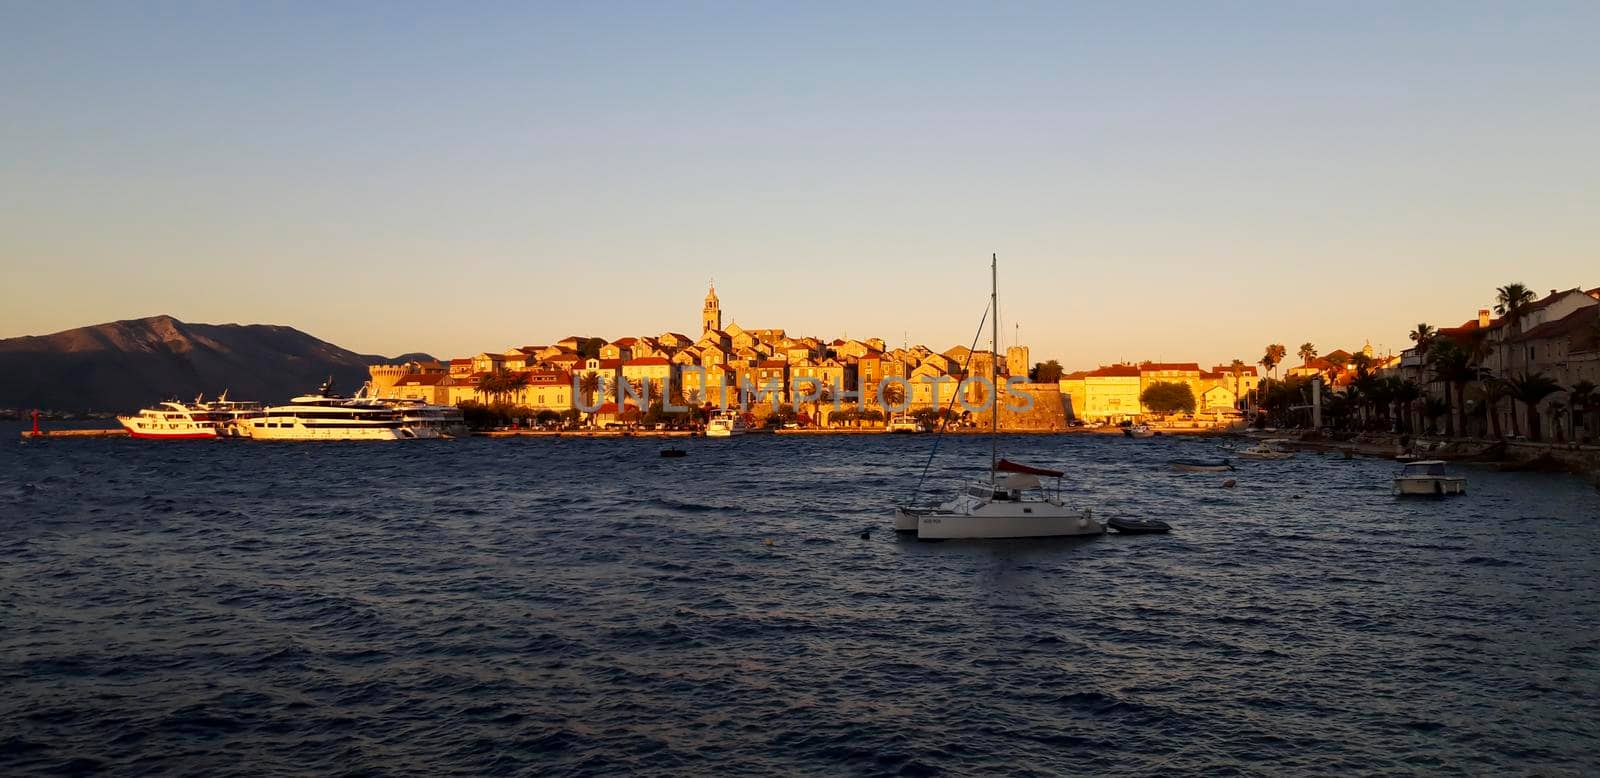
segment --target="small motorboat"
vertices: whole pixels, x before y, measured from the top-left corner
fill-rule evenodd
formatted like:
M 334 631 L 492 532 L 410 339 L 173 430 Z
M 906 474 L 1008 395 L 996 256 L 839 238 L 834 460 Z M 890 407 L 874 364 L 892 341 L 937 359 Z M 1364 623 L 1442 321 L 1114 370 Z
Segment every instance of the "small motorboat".
M 1148 425 L 1142 424 L 1122 428 L 1122 432 L 1126 437 L 1138 439 L 1143 439 L 1153 437 L 1156 433 Z
M 660 450 L 660 456 L 664 458 L 678 458 L 685 457 L 688 452 L 683 449 L 674 447 L 671 447 Z
M 1258 461 L 1275 461 L 1293 458 L 1294 453 L 1277 448 L 1274 441 L 1266 441 L 1256 446 L 1237 451 L 1237 456 L 1242 459 Z
M 1166 533 L 1171 530 L 1171 526 L 1165 522 L 1153 519 L 1140 519 L 1112 518 L 1106 522 L 1108 527 L 1122 534 L 1159 534 Z
M 1172 469 L 1179 472 L 1225 472 L 1235 470 L 1228 460 L 1224 459 L 1175 459 L 1169 463 Z
M 1445 471 L 1446 463 L 1440 460 L 1421 460 L 1403 464 L 1402 470 L 1393 479 L 1392 491 L 1395 496 L 1431 496 L 1462 495 L 1466 494 L 1466 478 L 1450 475 Z

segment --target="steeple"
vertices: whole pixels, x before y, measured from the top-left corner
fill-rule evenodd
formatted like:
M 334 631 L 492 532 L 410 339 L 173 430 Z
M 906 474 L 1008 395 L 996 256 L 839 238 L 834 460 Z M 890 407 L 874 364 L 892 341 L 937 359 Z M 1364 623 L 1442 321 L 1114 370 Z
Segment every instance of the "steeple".
M 713 281 L 705 298 L 702 313 L 702 333 L 721 329 L 721 318 L 720 303 L 715 291 Z

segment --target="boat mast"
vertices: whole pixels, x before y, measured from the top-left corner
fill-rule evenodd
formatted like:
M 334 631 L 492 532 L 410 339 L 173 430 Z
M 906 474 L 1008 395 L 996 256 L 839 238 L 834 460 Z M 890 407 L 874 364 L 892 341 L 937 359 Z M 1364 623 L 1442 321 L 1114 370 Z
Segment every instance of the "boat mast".
M 997 254 L 992 254 L 991 269 L 991 290 L 992 336 L 990 365 L 991 411 L 992 422 L 991 427 L 991 484 L 997 483 L 997 440 L 999 407 L 997 383 L 998 319 L 997 292 Z

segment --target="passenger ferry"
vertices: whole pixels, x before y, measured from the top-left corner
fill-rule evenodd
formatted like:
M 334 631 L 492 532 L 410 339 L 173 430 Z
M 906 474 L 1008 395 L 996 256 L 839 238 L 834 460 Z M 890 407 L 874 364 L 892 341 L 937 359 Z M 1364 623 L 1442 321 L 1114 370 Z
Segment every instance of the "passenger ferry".
M 333 393 L 333 383 L 331 379 L 322 385 L 317 395 L 306 395 L 294 398 L 288 405 L 267 407 L 262 415 L 248 420 L 246 428 L 250 437 L 259 440 L 400 440 L 441 437 L 439 430 L 432 426 L 407 426 L 404 411 L 389 402 L 365 398 L 347 398 Z
M 748 426 L 745 421 L 743 415 L 735 411 L 728 410 L 719 412 L 711 418 L 705 431 L 706 437 L 729 437 L 748 433 Z
M 213 439 L 219 437 L 219 423 L 203 405 L 190 405 L 174 401 L 162 402 L 158 407 L 142 409 L 137 415 L 116 417 L 119 422 L 131 437 L 142 439 Z

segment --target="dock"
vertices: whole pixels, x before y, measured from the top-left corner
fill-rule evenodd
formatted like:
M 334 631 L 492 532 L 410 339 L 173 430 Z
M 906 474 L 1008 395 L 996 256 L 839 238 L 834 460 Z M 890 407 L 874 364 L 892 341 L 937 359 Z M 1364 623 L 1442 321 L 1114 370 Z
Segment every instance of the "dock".
M 37 439 L 64 438 L 102 438 L 125 437 L 130 436 L 126 429 L 82 429 L 42 430 L 38 431 L 28 430 L 22 431 L 20 436 L 22 440 Z

